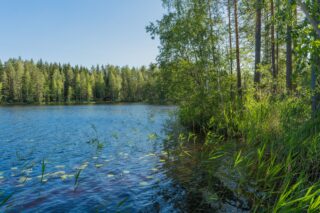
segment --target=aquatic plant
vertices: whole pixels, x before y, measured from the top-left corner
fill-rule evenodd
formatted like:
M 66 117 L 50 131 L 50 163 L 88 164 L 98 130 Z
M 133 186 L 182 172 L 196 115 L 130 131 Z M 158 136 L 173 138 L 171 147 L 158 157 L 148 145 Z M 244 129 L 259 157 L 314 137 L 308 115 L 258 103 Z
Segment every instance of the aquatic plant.
M 126 197 L 123 199 L 119 202 L 118 202 L 117 206 L 118 208 L 122 206 L 128 201 L 129 197 Z
M 4 198 L 0 203 L 0 207 L 4 206 L 14 194 L 15 193 L 12 193 L 8 195 L 4 197 Z
M 43 183 L 43 179 L 46 168 L 45 158 L 44 160 L 43 158 L 41 165 L 41 183 Z
M 79 170 L 75 173 L 74 178 L 75 176 L 74 186 L 74 190 L 76 190 L 79 184 L 79 178 L 82 171 L 82 169 L 77 169 Z
M 100 139 L 97 128 L 96 127 L 94 124 L 90 124 L 93 131 L 94 136 L 87 141 L 87 143 L 96 145 L 97 150 L 99 150 L 103 149 L 104 145 L 102 141 Z

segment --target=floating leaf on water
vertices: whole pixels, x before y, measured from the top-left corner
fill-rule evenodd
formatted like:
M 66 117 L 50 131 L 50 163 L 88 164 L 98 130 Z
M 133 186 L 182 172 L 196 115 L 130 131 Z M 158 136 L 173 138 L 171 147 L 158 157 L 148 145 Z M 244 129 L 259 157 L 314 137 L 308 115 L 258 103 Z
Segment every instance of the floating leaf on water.
M 99 159 L 97 158 L 99 157 L 96 156 L 92 157 L 92 159 Z
M 145 155 L 145 157 L 156 156 L 156 154 L 154 153 L 147 153 L 149 154 Z
M 81 166 L 76 168 L 77 169 L 84 170 L 89 164 L 89 162 L 84 162 Z
M 165 162 L 165 160 L 163 159 L 158 160 L 161 162 Z
M 72 174 L 64 174 L 66 175 L 62 175 L 60 178 L 63 180 L 70 179 L 68 178 L 72 178 L 75 176 Z
M 106 176 L 109 178 L 115 177 L 114 176 L 114 174 L 110 173 Z
M 164 151 L 162 151 L 160 152 L 164 155 L 168 155 L 168 152 Z
M 102 164 L 95 164 L 95 167 L 98 168 L 102 167 L 104 165 Z
M 158 169 L 157 168 L 153 168 L 150 170 L 154 171 L 158 171 Z
M 18 168 L 16 167 L 12 167 L 11 170 L 18 170 Z
M 148 135 L 148 139 L 151 140 L 156 140 L 157 138 L 157 134 L 155 133 L 151 133 Z
M 32 180 L 32 178 L 28 178 L 28 177 L 23 176 L 19 178 L 18 182 L 20 183 L 24 183 L 28 181 Z
M 106 162 L 110 162 L 112 160 L 103 160 Z
M 66 168 L 65 167 L 65 165 L 56 165 L 55 168 L 60 169 Z
M 153 179 L 155 177 L 153 176 L 146 176 L 147 179 Z
M 31 172 L 33 171 L 31 167 L 30 169 L 21 170 L 23 171 L 21 172 L 29 175 L 31 173 L 33 173 Z
M 140 182 L 141 187 L 142 186 L 146 186 L 150 184 L 149 183 L 145 181 L 144 181 Z
M 129 174 L 131 172 L 127 170 L 123 170 L 124 175 L 125 174 Z
M 50 176 L 57 177 L 62 177 L 60 176 L 65 175 L 65 171 L 56 171 L 58 172 L 51 173 Z

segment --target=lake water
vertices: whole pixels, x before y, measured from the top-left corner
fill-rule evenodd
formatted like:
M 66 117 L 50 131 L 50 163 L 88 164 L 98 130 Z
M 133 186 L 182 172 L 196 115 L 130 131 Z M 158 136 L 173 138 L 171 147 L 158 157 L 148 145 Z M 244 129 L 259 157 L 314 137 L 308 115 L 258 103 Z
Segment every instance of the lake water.
M 0 211 L 25 212 L 46 212 L 50 211 L 63 212 L 80 212 L 87 211 L 112 212 L 116 211 L 127 212 L 174 212 L 179 211 L 175 205 L 173 196 L 184 191 L 168 175 L 164 165 L 167 155 L 163 148 L 163 141 L 166 136 L 163 130 L 164 124 L 170 118 L 169 114 L 174 111 L 176 107 L 141 105 L 131 104 L 133 105 L 100 105 L 78 106 L 22 106 L 0 107 L 0 203 L 9 196 L 12 196 L 0 207 Z

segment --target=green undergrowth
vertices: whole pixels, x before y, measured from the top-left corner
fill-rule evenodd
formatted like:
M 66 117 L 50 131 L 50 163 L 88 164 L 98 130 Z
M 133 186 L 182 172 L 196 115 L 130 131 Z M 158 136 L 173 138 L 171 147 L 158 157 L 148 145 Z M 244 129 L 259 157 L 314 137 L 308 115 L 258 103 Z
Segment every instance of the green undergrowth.
M 206 152 L 207 160 L 212 163 L 221 163 L 223 159 L 228 159 L 228 169 L 236 175 L 237 189 L 248 201 L 251 211 L 256 212 L 320 212 L 320 119 L 311 118 L 311 111 L 308 97 L 299 97 L 291 96 L 286 98 L 280 97 L 247 95 L 239 105 L 230 105 L 226 103 L 220 112 L 211 113 L 211 117 L 202 128 L 205 135 L 202 151 Z M 180 116 L 191 117 L 187 109 L 182 109 Z M 217 171 L 209 171 L 217 168 L 211 166 L 206 168 L 209 174 L 216 175 Z M 234 143 L 234 150 L 225 145 Z M 194 125 L 189 121 L 190 126 Z M 226 158 L 227 155 L 232 157 Z

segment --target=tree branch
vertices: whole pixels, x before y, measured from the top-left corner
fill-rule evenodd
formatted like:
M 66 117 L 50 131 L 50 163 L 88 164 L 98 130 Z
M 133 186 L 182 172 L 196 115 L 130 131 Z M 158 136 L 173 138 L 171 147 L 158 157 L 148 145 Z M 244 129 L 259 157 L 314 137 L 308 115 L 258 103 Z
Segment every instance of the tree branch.
M 320 39 L 320 29 L 319 29 L 317 21 L 313 19 L 309 12 L 305 3 L 300 0 L 297 0 L 298 5 L 299 5 L 306 16 L 306 17 L 314 29 Z

